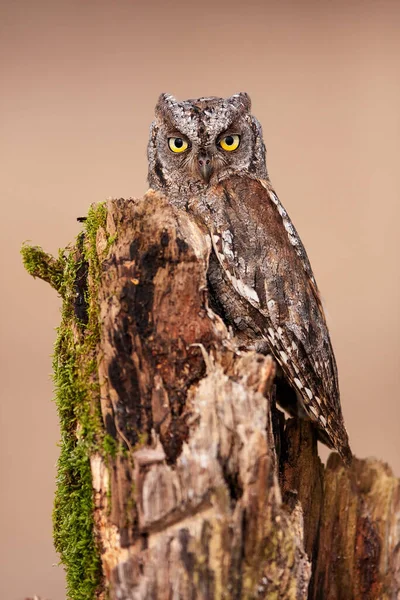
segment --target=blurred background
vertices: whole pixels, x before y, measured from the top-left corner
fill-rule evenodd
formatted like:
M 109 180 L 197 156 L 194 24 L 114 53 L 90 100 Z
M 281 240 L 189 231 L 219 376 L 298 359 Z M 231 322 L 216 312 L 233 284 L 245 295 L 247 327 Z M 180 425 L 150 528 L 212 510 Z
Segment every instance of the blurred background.
M 254 113 L 263 125 L 270 177 L 305 244 L 324 299 L 339 369 L 343 410 L 353 450 L 360 457 L 375 456 L 387 461 L 400 476 L 399 312 L 400 128 L 400 3 L 394 1 L 229 1 L 192 3 L 115 0 L 2 0 L 0 4 L 0 40 L 1 290 L 1 418 L 0 597 L 5 600 L 20 600 L 35 593 L 51 600 L 64 600 L 64 575 L 52 546 L 51 518 L 59 433 L 50 377 L 52 350 L 61 302 L 49 285 L 29 277 L 23 270 L 18 249 L 26 239 L 53 253 L 73 240 L 81 228 L 75 218 L 86 214 L 89 204 L 113 196 L 141 196 L 146 190 L 146 149 L 148 130 L 159 93 L 166 90 L 181 99 L 208 95 L 227 96 L 242 89 L 252 96 Z

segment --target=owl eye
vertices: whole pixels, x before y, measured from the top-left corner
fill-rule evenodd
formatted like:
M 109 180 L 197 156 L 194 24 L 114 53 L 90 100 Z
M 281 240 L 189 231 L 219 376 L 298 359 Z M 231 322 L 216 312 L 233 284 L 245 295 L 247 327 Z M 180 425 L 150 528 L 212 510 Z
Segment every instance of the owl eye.
M 179 137 L 172 137 L 167 139 L 169 140 L 168 141 L 169 147 L 173 152 L 178 153 L 184 152 L 188 147 L 188 142 L 187 142 L 183 139 Z
M 218 142 L 221 148 L 225 150 L 226 151 L 232 151 L 237 149 L 240 143 L 240 136 L 235 134 L 233 135 L 228 135 L 224 137 Z

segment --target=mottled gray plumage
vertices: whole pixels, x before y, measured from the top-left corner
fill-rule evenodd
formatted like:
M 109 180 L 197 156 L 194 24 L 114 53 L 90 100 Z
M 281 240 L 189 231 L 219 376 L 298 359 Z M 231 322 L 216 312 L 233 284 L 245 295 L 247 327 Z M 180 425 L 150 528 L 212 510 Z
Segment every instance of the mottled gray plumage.
M 208 274 L 213 298 L 245 344 L 269 348 L 290 384 L 295 389 L 302 408 L 308 417 L 316 424 L 325 442 L 336 449 L 347 463 L 351 460 L 351 453 L 341 411 L 336 363 L 317 287 L 306 252 L 290 219 L 270 184 L 265 161 L 265 148 L 260 124 L 250 113 L 251 103 L 248 94 L 240 93 L 227 99 L 209 98 L 179 102 L 169 95 L 161 94 L 156 109 L 156 118 L 152 125 L 148 149 L 150 186 L 165 193 L 171 203 L 190 212 L 195 219 L 205 224 L 209 232 L 213 250 Z

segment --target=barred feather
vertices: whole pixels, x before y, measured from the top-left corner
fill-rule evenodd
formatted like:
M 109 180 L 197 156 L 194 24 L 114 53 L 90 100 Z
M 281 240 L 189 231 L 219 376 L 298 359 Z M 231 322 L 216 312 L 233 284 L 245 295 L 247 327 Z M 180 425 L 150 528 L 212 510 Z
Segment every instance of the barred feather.
M 331 446 L 335 448 L 346 462 L 350 461 L 351 454 L 341 412 L 337 367 L 316 282 L 305 249 L 288 215 L 268 181 L 259 181 L 241 177 L 230 177 L 213 190 L 213 206 L 217 205 L 217 197 L 224 200 L 224 218 L 214 216 L 211 234 L 215 255 L 233 289 L 251 306 L 262 315 L 262 320 L 247 316 L 247 322 L 254 321 L 253 331 L 258 328 L 291 385 L 298 391 L 306 414 L 325 434 Z M 244 308 L 241 304 L 235 319 L 243 318 Z

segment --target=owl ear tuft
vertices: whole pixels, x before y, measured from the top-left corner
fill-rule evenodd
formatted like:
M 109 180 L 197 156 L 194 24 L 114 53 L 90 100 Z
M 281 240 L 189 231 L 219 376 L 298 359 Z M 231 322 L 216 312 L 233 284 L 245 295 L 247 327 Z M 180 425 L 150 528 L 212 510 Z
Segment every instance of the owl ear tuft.
M 240 92 L 235 94 L 228 99 L 229 104 L 233 105 L 238 111 L 243 112 L 250 112 L 251 108 L 251 100 L 249 95 L 245 92 Z
M 162 93 L 159 97 L 158 101 L 155 108 L 155 112 L 156 116 L 164 116 L 171 111 L 172 108 L 178 104 L 178 102 L 175 97 L 170 94 L 166 93 Z

